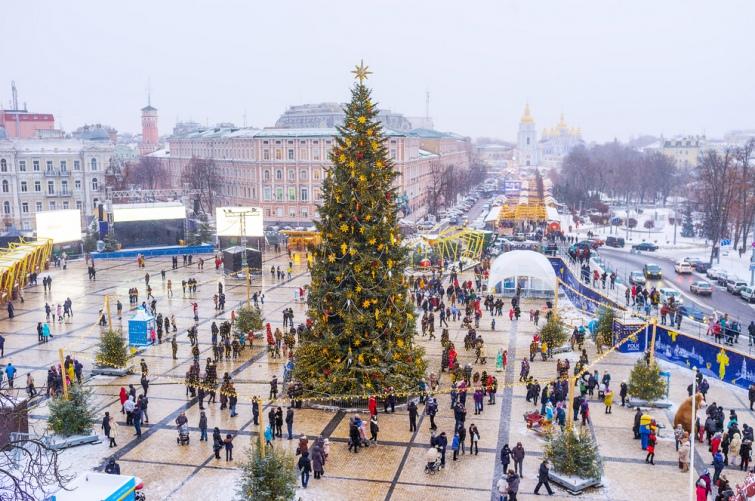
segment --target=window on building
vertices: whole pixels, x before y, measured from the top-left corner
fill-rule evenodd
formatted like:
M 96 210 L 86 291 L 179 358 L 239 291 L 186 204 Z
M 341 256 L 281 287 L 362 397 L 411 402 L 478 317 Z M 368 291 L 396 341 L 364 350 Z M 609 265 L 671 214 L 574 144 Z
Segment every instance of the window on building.
M 300 160 L 306 160 L 307 158 L 307 150 L 304 148 L 300 148 L 299 151 L 299 156 Z
M 302 169 L 299 174 L 300 180 L 307 180 L 308 176 L 308 173 L 306 169 Z
M 99 189 L 98 179 L 97 178 L 93 178 L 91 182 L 93 191 L 98 191 Z
M 263 190 L 263 200 L 266 201 L 270 201 L 272 196 L 272 191 L 270 187 L 264 187 Z
M 21 192 L 25 192 L 24 193 L 28 191 L 28 185 L 26 181 L 21 181 L 20 186 Z
M 396 160 L 397 156 L 397 152 L 396 149 L 392 148 L 391 150 L 390 148 L 390 157 L 392 160 Z
M 67 180 L 63 180 L 61 183 L 61 189 L 63 194 L 67 194 L 68 192 L 68 182 Z
M 9 184 L 7 180 L 2 180 L 2 192 L 4 193 L 8 193 L 9 191 Z
M 264 149 L 266 150 L 263 150 L 263 160 L 270 160 L 270 152 L 268 149 Z
M 526 140 L 526 144 L 529 145 L 530 145 L 530 137 L 527 137 Z
M 3 158 L 4 159 L 0 159 L 0 172 L 7 172 L 7 160 Z
M 314 188 L 316 189 L 313 189 L 313 197 L 314 201 L 319 201 L 321 200 L 320 191 L 318 188 Z
M 276 172 L 276 180 L 282 180 L 283 178 L 283 172 L 281 169 L 277 169 Z
M 55 194 L 55 185 L 54 181 L 48 181 L 47 186 L 47 193 L 51 195 L 54 194 Z
M 282 150 L 278 149 L 276 149 L 275 152 L 275 160 L 282 160 Z
M 80 190 L 81 188 L 81 181 L 79 180 L 75 180 L 74 183 L 74 187 L 76 190 Z
M 289 207 L 288 216 L 291 218 L 296 218 L 297 216 L 297 212 L 296 207 Z
M 296 174 L 294 169 L 289 169 L 288 172 L 288 180 L 291 181 L 295 181 L 295 178 Z
M 288 160 L 294 160 L 295 158 L 294 149 L 288 149 Z
M 69 202 L 67 201 L 63 201 L 63 209 L 69 209 Z
M 289 187 L 288 190 L 288 200 L 291 201 L 295 201 L 296 199 L 296 188 L 294 187 Z
M 321 170 L 316 168 L 313 172 L 313 178 L 316 180 L 320 180 L 321 178 Z
M 270 208 L 266 208 L 265 211 L 265 216 L 267 217 L 271 217 L 272 212 Z
M 271 177 L 270 170 L 265 170 L 263 174 L 263 177 L 264 181 L 269 181 Z
M 315 149 L 313 149 L 313 154 L 312 156 L 313 160 L 320 160 L 321 156 L 320 157 L 320 152 L 319 148 L 315 147 Z
M 28 202 L 22 202 L 21 206 L 22 212 L 23 213 L 28 213 L 29 211 L 29 206 Z
M 66 172 L 67 170 L 67 161 L 63 160 L 61 160 L 60 163 L 60 168 L 62 172 Z
M 98 165 L 97 167 L 97 162 L 96 158 L 92 158 L 90 161 L 91 170 L 93 171 L 97 171 Z
M 34 184 L 34 191 L 37 192 L 41 192 L 41 182 L 39 181 L 35 181 Z
M 33 160 L 33 171 L 38 172 L 40 171 L 40 164 L 38 160 Z
M 46 160 L 46 170 L 49 172 L 53 170 L 53 162 L 48 160 L 47 162 Z
M 49 210 L 55 210 L 57 208 L 56 203 L 55 201 L 50 201 L 48 204 Z
M 82 202 L 80 201 L 76 201 L 76 208 L 80 210 L 82 209 Z
M 3 210 L 6 215 L 11 213 L 11 209 L 10 202 L 6 201 L 3 204 Z
M 278 187 L 277 189 L 276 187 L 275 200 L 279 201 L 283 201 L 283 189 L 282 187 Z
M 309 216 L 309 212 L 307 207 L 302 207 L 301 210 L 301 217 L 304 218 L 308 218 Z
M 73 170 L 78 171 L 81 169 L 81 165 L 79 160 L 74 160 L 73 165 Z
M 308 198 L 309 193 L 308 188 L 304 187 L 302 187 L 300 191 L 300 200 L 304 202 L 308 201 L 309 197 Z
M 22 228 L 25 230 L 31 230 L 31 223 L 28 221 L 23 221 L 22 224 Z
M 42 202 L 36 202 L 35 205 L 36 211 L 42 211 L 43 206 Z
M 24 160 L 20 161 L 19 162 L 19 171 L 24 172 L 26 172 L 26 161 Z
M 276 210 L 276 216 L 279 217 L 283 217 L 283 207 L 277 207 Z

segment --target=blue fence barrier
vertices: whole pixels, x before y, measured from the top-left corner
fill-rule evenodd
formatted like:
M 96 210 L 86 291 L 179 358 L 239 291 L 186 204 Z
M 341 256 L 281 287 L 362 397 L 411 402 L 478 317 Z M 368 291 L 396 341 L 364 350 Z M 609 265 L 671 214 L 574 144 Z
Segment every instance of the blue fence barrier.
M 699 338 L 691 336 L 663 325 L 656 325 L 655 344 L 655 357 L 691 369 L 696 366 L 705 377 L 720 380 L 747 389 L 751 384 L 755 384 L 755 358 L 747 354 L 734 350 L 729 347 L 709 341 L 704 338 Z M 618 351 L 626 353 L 638 352 L 642 353 L 651 342 L 653 325 L 651 325 L 621 347 Z M 619 342 L 639 328 L 641 324 L 625 324 L 615 320 L 614 325 L 614 343 Z
M 591 314 L 597 314 L 599 310 L 602 306 L 609 306 L 618 310 L 625 310 L 624 306 L 599 293 L 581 282 L 571 271 L 561 257 L 548 257 L 557 277 L 568 287 L 561 287 L 560 290 L 563 291 L 575 307 L 584 312 Z
M 214 254 L 215 250 L 214 245 L 209 245 L 189 246 L 175 246 L 150 248 L 130 249 L 108 252 L 92 252 L 90 256 L 94 259 L 112 259 L 135 258 L 140 254 L 146 257 L 167 256 L 190 254 Z

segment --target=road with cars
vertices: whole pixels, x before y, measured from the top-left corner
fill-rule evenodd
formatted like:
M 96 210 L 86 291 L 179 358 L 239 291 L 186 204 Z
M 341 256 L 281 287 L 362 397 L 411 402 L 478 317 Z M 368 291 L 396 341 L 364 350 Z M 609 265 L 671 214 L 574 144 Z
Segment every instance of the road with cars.
M 599 256 L 622 277 L 628 277 L 629 273 L 636 270 L 641 271 L 644 265 L 650 263 L 656 264 L 662 268 L 662 280 L 648 280 L 647 288 L 669 286 L 677 289 L 683 293 L 685 302 L 692 301 L 706 313 L 710 313 L 714 310 L 727 313 L 737 319 L 746 327 L 755 316 L 755 311 L 752 306 L 739 297 L 729 293 L 725 288 L 713 283 L 703 274 L 695 272 L 688 274 L 677 274 L 674 269 L 674 261 L 668 258 L 654 256 L 652 252 L 631 253 L 602 246 L 598 252 Z M 690 284 L 698 280 L 705 280 L 712 283 L 713 293 L 709 298 L 690 293 Z

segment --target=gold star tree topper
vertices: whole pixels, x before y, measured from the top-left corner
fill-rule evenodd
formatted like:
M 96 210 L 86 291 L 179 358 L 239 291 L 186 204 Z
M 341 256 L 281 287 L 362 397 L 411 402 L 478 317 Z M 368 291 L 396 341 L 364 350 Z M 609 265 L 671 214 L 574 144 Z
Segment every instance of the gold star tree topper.
M 362 84 L 364 80 L 365 80 L 369 77 L 367 76 L 373 73 L 367 68 L 369 67 L 364 65 L 363 60 L 361 60 L 360 65 L 356 66 L 352 73 L 355 74 L 355 78 L 359 80 L 360 84 Z

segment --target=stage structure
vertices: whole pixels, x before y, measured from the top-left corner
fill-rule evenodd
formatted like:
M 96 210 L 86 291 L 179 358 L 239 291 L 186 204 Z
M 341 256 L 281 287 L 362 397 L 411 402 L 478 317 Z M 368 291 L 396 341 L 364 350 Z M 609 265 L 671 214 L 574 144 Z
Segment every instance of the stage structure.
M 123 248 L 132 247 L 149 247 L 182 244 L 186 237 L 186 207 L 180 202 L 154 202 L 156 203 L 112 204 L 112 217 L 114 236 Z
M 263 212 L 261 208 L 254 207 L 228 206 L 216 208 L 215 215 L 216 229 L 219 245 L 221 249 L 233 246 L 237 246 L 264 250 L 265 236 L 263 222 Z

